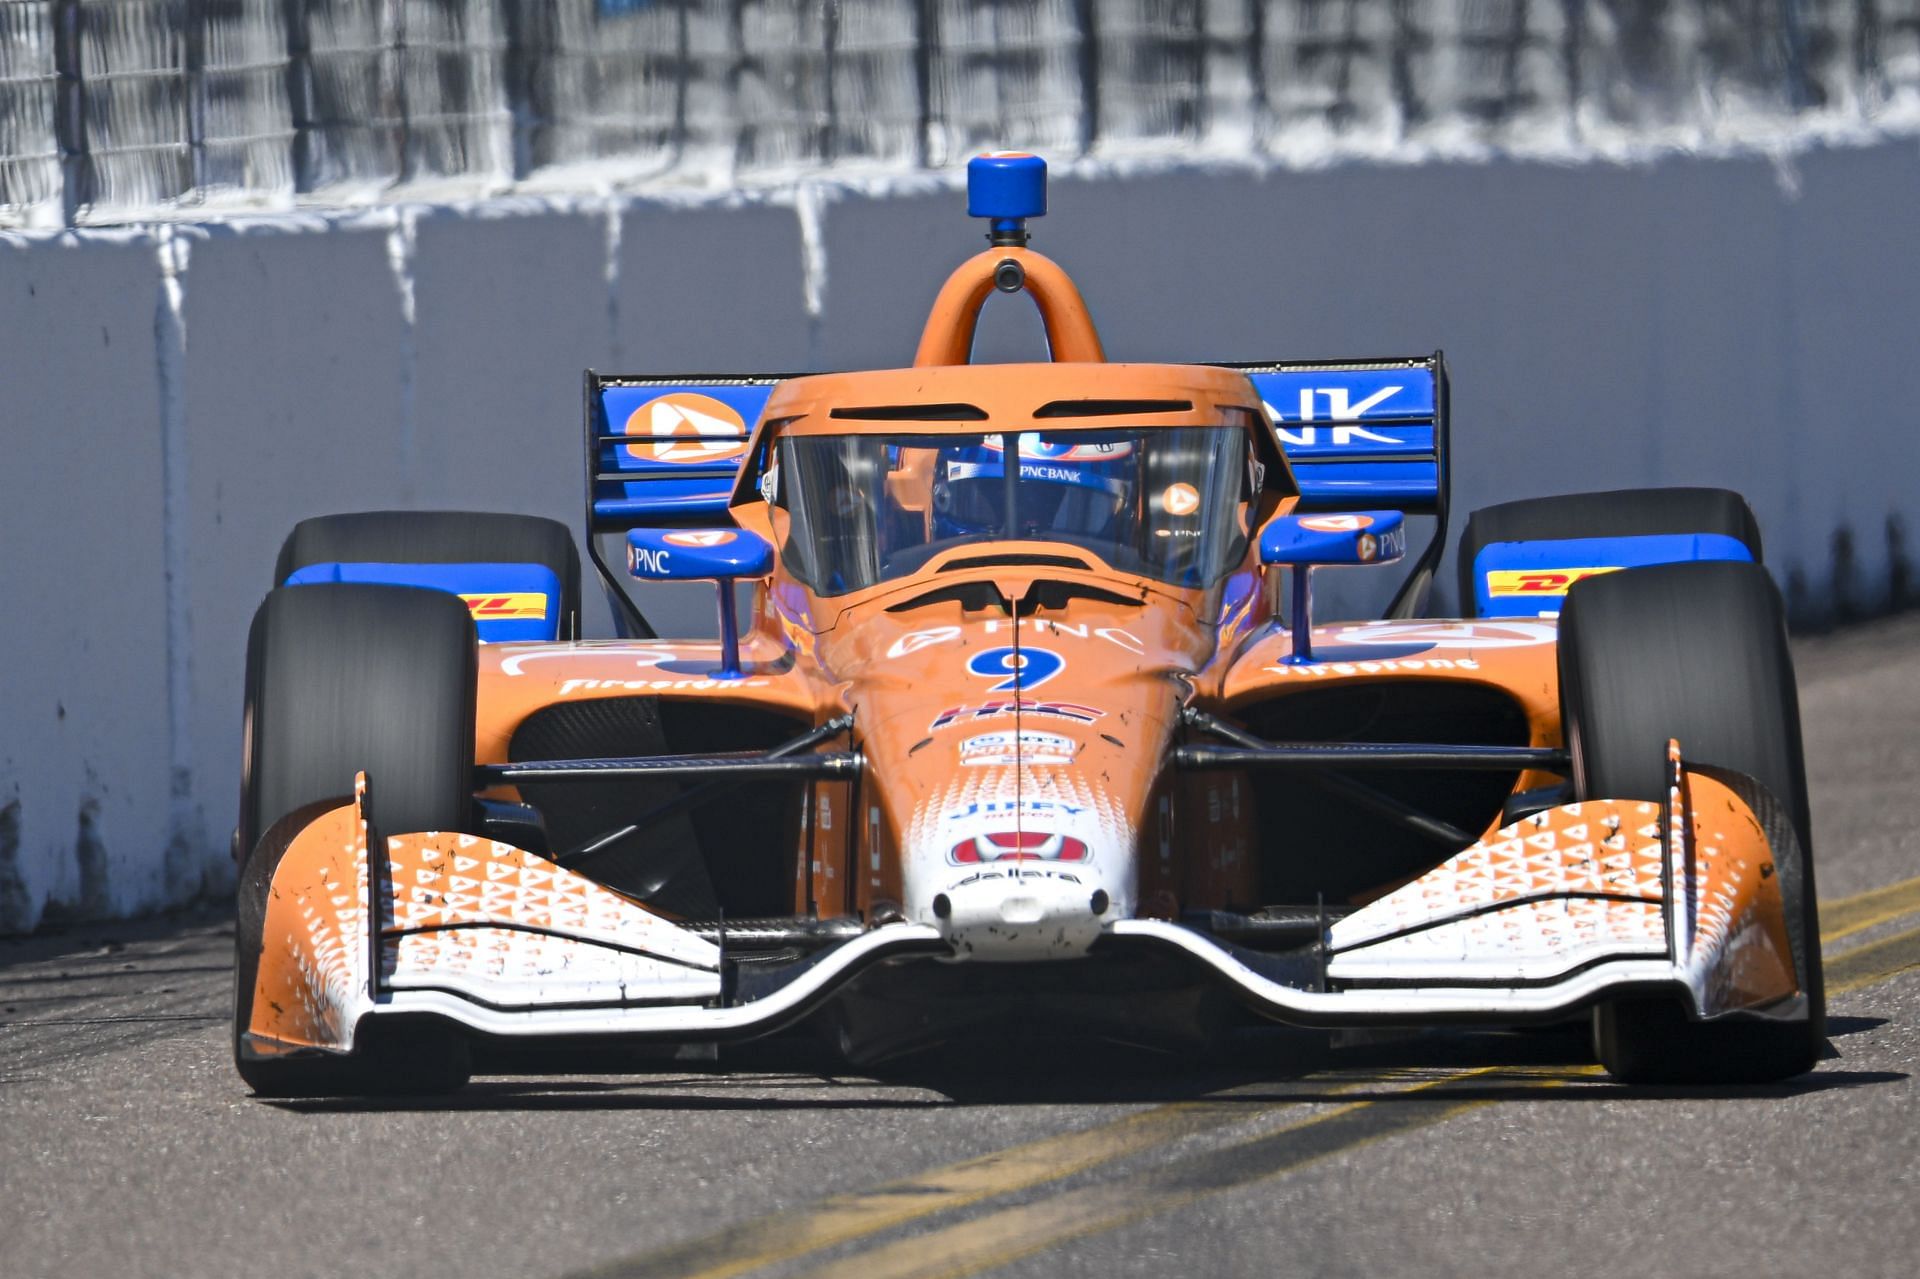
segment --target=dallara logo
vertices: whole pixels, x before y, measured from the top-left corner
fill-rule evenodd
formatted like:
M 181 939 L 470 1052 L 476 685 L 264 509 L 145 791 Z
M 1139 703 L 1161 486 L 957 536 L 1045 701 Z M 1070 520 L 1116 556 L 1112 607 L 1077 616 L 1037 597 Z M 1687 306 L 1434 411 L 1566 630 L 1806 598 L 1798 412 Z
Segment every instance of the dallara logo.
M 463 594 L 459 597 L 466 602 L 475 620 L 543 619 L 546 615 L 548 597 L 545 593 L 523 592 L 500 594 Z
M 1572 584 L 1587 577 L 1618 571 L 1618 566 L 1525 570 L 1495 570 L 1488 573 L 1489 595 L 1493 597 L 1532 596 L 1564 596 Z

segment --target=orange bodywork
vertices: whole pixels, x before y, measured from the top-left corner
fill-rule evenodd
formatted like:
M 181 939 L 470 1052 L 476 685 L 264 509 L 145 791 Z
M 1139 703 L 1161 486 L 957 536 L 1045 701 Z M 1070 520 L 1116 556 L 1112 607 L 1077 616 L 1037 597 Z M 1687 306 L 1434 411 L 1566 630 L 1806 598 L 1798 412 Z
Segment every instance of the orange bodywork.
M 954 957 L 1041 958 L 1083 955 L 1105 927 L 1178 919 L 1184 911 L 1257 911 L 1269 861 L 1299 855 L 1262 808 L 1272 784 L 1258 773 L 1171 770 L 1189 707 L 1239 724 L 1392 686 L 1503 708 L 1529 747 L 1561 746 L 1554 620 L 1392 621 L 1317 624 L 1312 662 L 1298 662 L 1277 605 L 1280 574 L 1259 564 L 1259 530 L 1300 499 L 1272 419 L 1245 374 L 1212 366 L 1107 363 L 1082 299 L 1059 267 L 1026 249 L 994 249 L 959 267 L 938 296 L 912 368 L 791 378 L 775 387 L 747 443 L 728 509 L 733 522 L 784 549 L 794 530 L 763 484 L 781 440 L 808 436 L 1056 434 L 1113 428 L 1111 413 L 1075 414 L 1089 402 L 1157 402 L 1152 426 L 1244 430 L 1252 479 L 1231 516 L 1238 559 L 1211 581 L 1189 587 L 1118 569 L 1078 544 L 1011 538 L 938 549 L 911 573 L 841 593 L 820 592 L 776 561 L 742 627 L 739 676 L 722 677 L 717 642 L 643 639 L 494 643 L 479 650 L 475 762 L 503 765 L 528 718 L 555 706 L 635 698 L 757 711 L 799 733 L 850 715 L 847 747 L 869 762 L 859 778 L 805 782 L 790 866 L 793 915 L 935 932 Z M 1793 993 L 1793 969 L 1768 842 L 1753 815 L 1723 784 L 1679 769 L 1665 832 L 1659 804 L 1607 800 L 1557 807 L 1502 828 L 1499 794 L 1475 816 L 1466 849 L 1359 880 L 1342 905 L 1364 906 L 1334 929 L 1350 974 L 1406 956 L 1461 955 L 1496 933 L 1508 960 L 1535 947 L 1548 967 L 1593 949 L 1664 958 L 1695 973 L 1709 1012 L 1756 1006 Z M 528 931 L 553 934 L 542 972 L 578 964 L 588 981 L 705 1001 L 719 953 L 636 902 L 511 846 L 454 834 L 389 832 L 382 871 L 394 894 L 378 925 L 393 972 L 435 970 L 441 987 L 513 983 Z M 358 801 L 318 818 L 292 841 L 275 875 L 251 1020 L 260 1051 L 349 1046 L 353 1010 L 371 1008 L 369 965 L 367 832 Z M 1054 363 L 978 366 L 966 363 L 979 310 L 1005 262 L 1016 260 L 1046 324 Z M 925 462 L 911 459 L 842 500 L 924 513 L 933 483 Z M 1517 773 L 1511 791 L 1553 784 L 1554 773 Z M 965 407 L 965 416 L 914 418 L 912 406 Z
M 1117 571 L 1093 555 L 1046 542 L 996 541 L 992 565 L 970 567 L 978 546 L 939 553 L 914 575 L 824 597 L 776 564 L 742 637 L 743 679 L 719 680 L 717 643 L 644 641 L 488 645 L 481 652 L 476 761 L 505 762 L 514 733 L 530 714 L 560 702 L 638 696 L 755 707 L 790 718 L 797 732 L 852 711 L 854 747 L 884 766 L 880 784 L 815 783 L 794 871 L 793 909 L 804 914 L 869 916 L 907 901 L 911 846 L 933 815 L 1003 795 L 1093 810 L 1085 825 L 1108 841 L 1138 845 L 1137 878 L 1107 890 L 1126 909 L 1170 917 L 1182 909 L 1254 905 L 1258 875 L 1251 779 L 1236 775 L 1175 778 L 1162 769 L 1184 705 L 1230 713 L 1307 688 L 1420 679 L 1497 688 L 1523 709 L 1531 745 L 1560 745 L 1552 623 L 1369 623 L 1320 630 L 1318 647 L 1357 659 L 1288 666 L 1291 635 L 1275 623 L 1277 573 L 1262 572 L 1256 551 L 1260 526 L 1294 508 L 1298 493 L 1268 412 L 1244 374 L 1215 366 L 1106 363 L 1083 299 L 1057 265 L 1025 249 L 993 249 L 961 265 L 938 294 L 911 368 L 796 377 L 776 385 L 751 435 L 729 507 L 733 522 L 782 547 L 790 534 L 786 513 L 764 498 L 759 487 L 780 438 L 898 434 L 899 416 L 859 416 L 872 406 L 967 405 L 980 420 L 911 420 L 915 436 L 966 435 L 982 430 L 1059 433 L 1112 427 L 1110 416 L 1074 417 L 1065 407 L 1088 401 L 1184 402 L 1186 409 L 1154 413 L 1154 427 L 1241 426 L 1265 479 L 1235 517 L 1246 538 L 1240 564 L 1207 587 L 1187 588 Z M 992 290 L 995 268 L 1018 260 L 1047 327 L 1054 363 L 965 364 L 979 309 Z M 1064 670 L 1030 695 L 996 696 L 966 669 L 973 654 L 1026 641 L 1063 658 Z M 999 599 L 1021 601 L 1042 582 L 1066 580 L 1096 588 L 1055 608 L 968 610 L 961 602 L 915 603 L 930 590 L 990 581 Z M 995 730 L 1065 739 L 1067 763 L 986 763 Z M 907 511 L 924 507 L 927 476 L 908 467 L 886 478 L 886 497 Z M 1393 627 L 1418 626 L 1431 634 L 1405 643 Z M 1012 564 L 1024 555 L 1051 559 L 1043 568 Z M 879 503 L 877 491 L 852 494 L 857 503 Z
M 1602 958 L 1656 958 L 1687 979 L 1700 1013 L 1711 1015 L 1764 1007 L 1791 996 L 1798 988 L 1771 848 L 1754 812 L 1724 783 L 1684 768 L 1675 743 L 1669 803 L 1599 800 L 1560 806 L 1496 831 L 1331 929 L 1335 977 L 1354 982 L 1427 964 L 1471 980 L 1476 955 L 1495 958 L 1506 978 L 1550 979 Z M 381 978 L 389 990 L 462 988 L 498 1001 L 505 989 L 536 1006 L 542 973 L 569 971 L 576 998 L 583 986 L 617 1002 L 629 988 L 705 1001 L 719 991 L 720 951 L 606 889 L 504 844 L 462 835 L 428 833 L 387 838 L 380 919 Z M 253 991 L 246 1047 L 255 1054 L 350 1050 L 356 1024 L 378 1001 L 370 965 L 368 828 L 362 779 L 352 802 L 318 816 L 297 835 L 281 860 L 262 928 L 266 944 Z M 1234 844 L 1224 841 L 1191 875 L 1235 877 Z

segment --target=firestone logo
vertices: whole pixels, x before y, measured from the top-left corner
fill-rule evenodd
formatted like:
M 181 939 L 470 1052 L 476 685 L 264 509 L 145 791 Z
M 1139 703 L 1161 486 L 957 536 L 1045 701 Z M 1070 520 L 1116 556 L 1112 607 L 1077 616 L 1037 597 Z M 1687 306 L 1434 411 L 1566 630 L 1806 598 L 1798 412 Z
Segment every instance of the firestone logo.
M 1532 647 L 1556 642 L 1558 629 L 1552 624 L 1519 621 L 1507 622 L 1475 621 L 1471 622 L 1377 622 L 1338 628 L 1333 633 L 1334 643 L 1387 646 L 1424 645 L 1435 647 L 1483 649 Z

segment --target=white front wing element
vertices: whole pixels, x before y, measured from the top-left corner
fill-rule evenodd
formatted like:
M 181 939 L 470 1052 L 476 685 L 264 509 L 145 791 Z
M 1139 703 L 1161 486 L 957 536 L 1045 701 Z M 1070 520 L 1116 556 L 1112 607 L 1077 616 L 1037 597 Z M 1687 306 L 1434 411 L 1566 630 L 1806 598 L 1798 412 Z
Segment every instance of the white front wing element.
M 1635 956 L 1665 958 L 1668 952 L 1663 894 L 1664 831 L 1658 804 L 1604 801 L 1567 805 L 1532 816 L 1479 841 L 1420 878 L 1336 922 L 1329 931 L 1330 979 L 1543 982 L 1602 959 Z
M 585 878 L 507 844 L 466 835 L 429 833 L 388 839 L 388 880 L 391 916 L 383 930 L 383 986 L 396 991 L 413 987 L 446 989 L 496 1006 L 527 1007 L 554 1004 L 698 1001 L 716 998 L 721 990 L 719 947 Z
M 1591 966 L 1543 985 L 1521 985 L 1518 975 L 1485 973 L 1512 985 L 1448 985 L 1429 970 L 1423 977 L 1433 985 L 1314 991 L 1277 981 L 1258 973 L 1213 941 L 1183 926 L 1155 919 L 1116 922 L 1111 931 L 1118 936 L 1147 939 L 1182 950 L 1246 994 L 1256 1007 L 1282 1021 L 1297 1020 L 1312 1024 L 1365 1023 L 1401 1019 L 1460 1019 L 1496 1023 L 1541 1017 L 1578 1009 L 1608 989 L 1625 985 L 1670 984 L 1682 979 L 1680 971 L 1666 959 L 1618 959 Z
M 378 862 L 370 858 L 364 779 L 358 779 L 353 803 L 320 814 L 295 836 L 274 865 L 261 931 L 262 947 L 252 994 L 247 1040 L 260 1053 L 351 1050 L 362 1019 L 395 1010 L 415 993 L 461 1007 L 539 1016 L 554 1008 L 716 1002 L 722 993 L 720 948 L 616 893 L 517 847 L 465 834 L 431 832 L 390 837 Z M 378 919 L 377 959 L 368 921 Z
M 611 1035 L 681 1041 L 753 1036 L 792 1022 L 871 964 L 891 959 L 981 959 L 963 943 L 1004 926 L 1012 935 L 992 937 L 991 958 L 1099 956 L 1105 943 L 1141 943 L 1178 950 L 1271 1017 L 1320 1025 L 1430 1019 L 1502 1022 L 1572 1012 L 1616 990 L 1663 988 L 1688 997 L 1697 1015 L 1791 1007 L 1796 988 L 1771 847 L 1753 811 L 1725 784 L 1678 767 L 1669 806 L 1605 800 L 1553 809 L 1491 835 L 1407 886 L 1332 924 L 1322 951 L 1265 956 L 1235 949 L 1176 923 L 1135 918 L 1095 922 L 1081 882 L 1027 875 L 1030 865 L 979 868 L 1022 873 L 948 887 L 949 912 L 943 921 L 876 927 L 780 975 L 729 988 L 719 948 L 633 903 L 519 849 L 466 836 L 416 835 L 389 840 L 382 976 L 365 977 L 367 872 L 358 809 L 333 810 L 297 839 L 274 882 L 268 945 L 283 931 L 291 953 L 272 992 L 263 960 L 253 1031 L 267 1046 L 347 1048 L 362 1017 L 430 1012 L 492 1036 Z M 305 992 L 316 1031 L 292 1034 L 261 1012 L 261 995 L 277 994 L 298 1012 Z
M 669 964 L 586 940 L 499 928 L 464 927 L 387 939 L 383 964 L 388 990 L 435 989 L 504 1008 L 531 1008 L 549 1005 L 700 1001 L 719 995 L 718 973 Z
M 1752 779 L 1720 772 L 1689 772 L 1671 743 L 1669 803 L 1600 800 L 1549 809 L 1491 834 L 1416 880 L 1334 923 L 1326 932 L 1321 971 L 1304 976 L 1297 956 L 1283 981 L 1256 969 L 1266 961 L 1234 953 L 1182 926 L 1145 919 L 1117 922 L 1110 931 L 1179 948 L 1243 991 L 1256 1006 L 1281 1019 L 1300 1017 L 1325 1023 L 1382 1018 L 1528 1018 L 1575 1010 L 1617 988 L 1658 986 L 1686 997 L 1699 1017 L 1739 1011 L 1792 1010 L 1798 990 L 1775 861 L 1799 857 L 1790 827 L 1776 821 L 1773 840 L 1742 792 L 1766 808 Z

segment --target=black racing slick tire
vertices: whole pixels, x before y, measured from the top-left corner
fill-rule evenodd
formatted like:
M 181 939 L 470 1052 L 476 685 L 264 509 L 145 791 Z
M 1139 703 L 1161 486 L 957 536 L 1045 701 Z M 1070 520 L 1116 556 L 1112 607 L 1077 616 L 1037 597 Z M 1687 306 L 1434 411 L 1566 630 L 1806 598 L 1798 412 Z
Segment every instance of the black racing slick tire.
M 1720 534 L 1742 541 L 1757 564 L 1763 559 L 1759 527 L 1743 496 L 1730 490 L 1700 487 L 1673 487 L 1579 493 L 1513 501 L 1473 511 L 1462 533 L 1458 553 L 1459 606 L 1463 615 L 1474 612 L 1473 562 L 1481 550 L 1494 543 L 1676 534 Z
M 307 519 L 296 525 L 283 544 L 276 564 L 274 586 L 282 586 L 299 567 L 337 562 L 424 564 L 497 562 L 539 564 L 554 572 L 562 585 L 559 638 L 578 638 L 581 595 L 581 569 L 577 547 L 567 526 L 547 518 L 523 515 L 454 511 L 379 511 L 330 515 Z
M 273 590 L 255 615 L 249 638 L 244 715 L 240 882 L 237 900 L 235 1061 L 244 1080 L 264 1097 L 443 1091 L 464 1085 L 469 1069 L 465 1040 L 455 1029 L 432 1022 L 380 1026 L 352 1057 L 258 1057 L 245 1047 L 273 872 L 295 834 L 321 812 L 350 800 L 356 771 L 369 775 L 369 819 L 378 833 L 466 829 L 471 825 L 476 673 L 475 627 L 462 600 L 441 591 L 378 585 L 320 584 Z
M 1634 1083 L 1757 1083 L 1789 1078 L 1812 1069 L 1824 1048 L 1825 1010 L 1812 846 L 1796 687 L 1778 590 L 1756 563 L 1693 562 L 1637 568 L 1584 579 L 1570 589 L 1561 618 L 1558 656 L 1564 732 L 1572 758 L 1575 793 L 1581 798 L 1667 800 L 1666 742 L 1676 738 L 1686 759 L 1752 776 L 1778 802 L 1798 837 L 1798 864 L 1779 868 L 1783 907 L 1805 1003 L 1803 1013 L 1776 1018 L 1695 1021 L 1672 999 L 1623 999 L 1599 1005 L 1594 1014 L 1595 1048 L 1602 1064 L 1615 1078 Z

